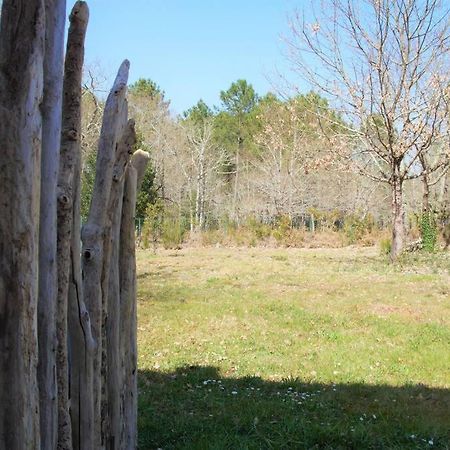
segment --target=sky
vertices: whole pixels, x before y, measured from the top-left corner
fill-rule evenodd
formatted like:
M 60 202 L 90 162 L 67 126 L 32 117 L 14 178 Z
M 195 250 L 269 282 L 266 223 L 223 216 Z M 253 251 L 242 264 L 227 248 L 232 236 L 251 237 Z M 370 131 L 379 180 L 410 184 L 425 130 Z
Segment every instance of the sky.
M 174 114 L 180 113 L 192 106 L 201 98 L 210 106 L 220 106 L 220 90 L 227 90 L 233 81 L 242 78 L 251 83 L 260 96 L 273 90 L 277 83 L 276 71 L 286 73 L 289 67 L 283 54 L 282 34 L 288 32 L 288 18 L 295 8 L 301 8 L 303 0 L 89 0 L 90 18 L 86 42 L 85 64 L 89 67 L 96 67 L 108 78 L 103 88 L 107 90 L 122 60 L 126 58 L 131 61 L 130 82 L 143 78 L 150 78 L 162 88 L 171 102 L 171 109 Z M 74 0 L 67 0 L 68 12 L 74 4 Z

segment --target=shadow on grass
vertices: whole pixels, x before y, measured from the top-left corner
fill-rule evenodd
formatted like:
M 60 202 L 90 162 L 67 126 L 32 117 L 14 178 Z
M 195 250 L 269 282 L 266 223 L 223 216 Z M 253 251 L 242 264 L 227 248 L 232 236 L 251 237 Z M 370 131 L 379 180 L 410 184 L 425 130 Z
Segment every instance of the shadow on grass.
M 146 449 L 359 449 L 450 449 L 450 391 L 445 389 L 435 389 L 420 385 L 410 385 L 398 387 L 383 385 L 349 384 L 325 384 L 305 382 L 299 379 L 289 379 L 278 382 L 267 381 L 257 377 L 230 378 L 222 375 L 216 367 L 189 366 L 181 367 L 174 372 L 139 371 L 139 449 Z

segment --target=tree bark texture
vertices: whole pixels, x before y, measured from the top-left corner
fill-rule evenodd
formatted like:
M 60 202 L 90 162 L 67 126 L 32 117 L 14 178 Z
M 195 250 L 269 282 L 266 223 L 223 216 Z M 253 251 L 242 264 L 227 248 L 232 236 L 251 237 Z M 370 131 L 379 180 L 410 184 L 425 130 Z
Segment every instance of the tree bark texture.
M 391 184 L 392 194 L 392 219 L 393 223 L 392 230 L 392 241 L 391 258 L 394 262 L 400 255 L 404 248 L 404 242 L 405 230 L 404 217 L 403 194 L 403 182 L 397 170 L 396 171 Z
M 38 348 L 37 329 L 39 209 L 42 120 L 40 108 L 43 92 L 43 72 L 45 29 L 45 10 L 42 0 L 4 0 L 2 4 L 0 35 L 0 140 L 2 147 L 0 162 L 0 389 L 0 448 L 11 450 L 40 449 L 39 414 L 39 396 L 37 378 Z
M 74 215 L 75 185 L 79 186 L 80 172 L 76 172 L 81 160 L 81 91 L 82 71 L 84 56 L 84 43 L 89 13 L 88 8 L 85 2 L 77 2 L 72 9 L 67 44 L 64 78 L 64 88 L 62 116 L 61 150 L 57 192 L 57 225 L 58 296 L 56 321 L 58 342 L 57 351 L 58 416 L 58 449 L 73 449 L 72 430 L 69 406 L 69 367 L 67 343 L 68 339 L 68 317 L 69 279 L 71 271 L 71 247 Z M 72 348 L 72 354 L 85 350 L 84 335 L 80 334 L 81 341 L 77 347 Z M 73 370 L 78 372 L 81 367 L 77 364 L 72 364 Z M 79 422 L 79 413 L 76 413 L 77 422 Z M 78 389 L 74 389 L 73 394 L 78 393 Z M 79 355 L 75 360 L 79 362 Z M 77 238 L 79 240 L 79 228 Z

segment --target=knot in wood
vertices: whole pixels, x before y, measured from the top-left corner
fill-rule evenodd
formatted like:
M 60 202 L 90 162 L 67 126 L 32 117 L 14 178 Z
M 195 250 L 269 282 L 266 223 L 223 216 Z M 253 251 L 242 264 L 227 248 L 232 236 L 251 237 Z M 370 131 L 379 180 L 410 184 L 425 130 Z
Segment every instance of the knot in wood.
M 83 256 L 86 261 L 90 261 L 92 259 L 95 252 L 91 249 L 85 249 L 83 252 Z
M 69 193 L 65 192 L 60 192 L 58 195 L 58 203 L 62 209 L 67 209 L 71 206 L 72 202 L 71 196 Z
M 74 141 L 78 140 L 78 134 L 77 130 L 73 129 L 69 129 L 71 130 L 67 130 L 66 135 L 66 137 L 70 140 Z

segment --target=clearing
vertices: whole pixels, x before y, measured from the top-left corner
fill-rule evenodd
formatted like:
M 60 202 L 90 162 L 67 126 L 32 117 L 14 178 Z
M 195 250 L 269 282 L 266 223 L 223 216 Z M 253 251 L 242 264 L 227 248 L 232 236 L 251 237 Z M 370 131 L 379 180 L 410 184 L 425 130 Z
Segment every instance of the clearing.
M 389 265 L 376 248 L 313 249 L 194 248 L 177 251 L 138 252 L 139 440 L 141 449 L 257 449 L 261 448 L 290 449 L 450 448 L 450 252 L 431 255 L 410 255 L 395 266 Z

